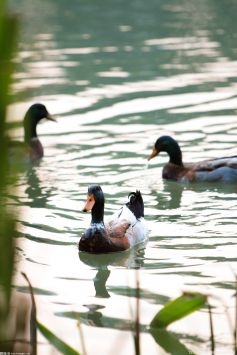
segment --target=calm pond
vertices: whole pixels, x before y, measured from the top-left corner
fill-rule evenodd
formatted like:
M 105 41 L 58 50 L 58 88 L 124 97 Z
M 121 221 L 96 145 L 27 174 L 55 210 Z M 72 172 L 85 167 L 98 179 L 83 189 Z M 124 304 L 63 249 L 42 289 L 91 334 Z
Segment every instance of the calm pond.
M 11 204 L 19 213 L 17 229 L 19 233 L 17 253 L 18 271 L 14 284 L 20 293 L 28 293 L 28 287 L 19 272 L 25 271 L 34 286 L 39 320 L 58 336 L 79 351 L 83 350 L 77 323 L 80 319 L 87 355 L 135 354 L 131 327 L 136 315 L 135 287 L 138 276 L 140 287 L 141 354 L 166 354 L 146 328 L 162 305 L 186 291 L 200 291 L 214 296 L 210 298 L 213 311 L 216 346 L 215 355 L 233 355 L 232 338 L 229 321 L 225 311 L 226 305 L 234 323 L 234 273 L 237 273 L 236 246 L 237 209 L 236 204 L 237 185 L 209 184 L 182 184 L 162 181 L 161 170 L 168 157 L 163 153 L 147 165 L 147 158 L 156 139 L 163 134 L 174 136 L 181 144 L 185 162 L 236 154 L 237 128 L 237 37 L 236 24 L 237 4 L 235 0 L 167 0 L 64 1 L 10 0 L 9 8 L 20 15 L 21 23 L 19 48 L 12 88 L 12 101 L 8 113 L 8 121 L 20 123 L 10 131 L 15 138 L 23 139 L 23 130 L 20 124 L 26 110 L 31 103 L 43 102 L 51 113 L 57 117 L 57 122 L 43 122 L 37 129 L 46 154 L 39 165 L 31 167 L 26 165 L 20 174 L 15 196 L 11 196 Z M 110 256 L 92 256 L 78 252 L 77 245 L 81 234 L 90 222 L 90 215 L 82 212 L 88 186 L 91 182 L 101 184 L 106 196 L 105 216 L 110 215 L 127 201 L 128 192 L 140 189 L 145 201 L 145 216 L 149 229 L 149 243 L 133 251 Z M 205 308 L 173 324 L 169 328 L 190 351 L 202 355 L 211 354 L 210 333 L 208 310 Z M 58 354 L 40 334 L 40 354 Z

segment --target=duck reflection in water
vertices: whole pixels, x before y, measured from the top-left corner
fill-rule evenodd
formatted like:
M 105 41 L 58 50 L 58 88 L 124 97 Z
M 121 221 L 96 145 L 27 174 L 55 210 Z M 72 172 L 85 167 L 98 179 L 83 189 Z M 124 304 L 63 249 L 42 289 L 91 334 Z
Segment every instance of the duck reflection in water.
M 26 175 L 27 186 L 25 192 L 28 196 L 28 200 L 25 204 L 31 207 L 44 208 L 46 207 L 52 193 L 56 190 L 55 185 L 49 185 L 51 186 L 44 184 L 47 182 L 48 185 L 48 179 L 46 182 L 41 180 L 39 177 L 39 172 L 37 168 L 33 166 L 27 170 Z
M 159 191 L 153 190 L 151 191 L 152 195 L 157 197 L 157 205 L 158 203 L 160 209 L 164 210 L 171 209 L 176 209 L 180 208 L 181 205 L 183 192 L 185 188 L 183 185 L 173 181 L 165 181 L 164 183 L 164 187 L 163 191 Z
M 110 295 L 106 286 L 106 283 L 112 271 L 108 269 L 108 266 L 121 266 L 127 269 L 138 269 L 144 265 L 145 251 L 145 245 L 139 245 L 130 250 L 124 252 L 107 254 L 96 254 L 98 255 L 82 252 L 78 253 L 80 261 L 87 265 L 91 267 L 96 268 L 97 272 L 93 280 L 95 291 L 95 297 L 102 298 L 109 298 Z
M 124 267 L 127 269 L 138 269 L 144 265 L 145 253 L 145 245 L 138 245 L 132 249 L 124 252 L 117 253 L 103 254 L 94 254 L 83 252 L 78 253 L 80 261 L 91 267 L 97 270 L 96 274 L 93 280 L 95 291 L 95 298 L 110 298 L 109 288 L 106 284 L 113 270 L 109 270 L 108 266 L 117 266 Z M 112 326 L 111 322 L 113 323 L 113 327 L 117 329 L 123 329 L 123 331 L 127 327 L 131 328 L 131 324 L 127 325 L 125 320 L 117 319 L 111 319 L 104 316 L 100 310 L 106 307 L 96 304 L 85 304 L 84 306 L 89 310 L 85 312 L 80 312 L 80 319 L 87 324 L 91 326 L 104 327 Z
M 88 312 L 84 313 L 81 315 L 80 316 L 84 321 L 85 322 L 90 324 L 91 325 L 99 327 L 104 327 L 103 320 L 103 314 L 97 310 L 102 309 L 106 307 L 100 305 L 88 304 L 89 305 L 84 305 L 84 307 L 88 308 Z
M 96 292 L 95 297 L 105 298 L 109 298 L 110 296 L 107 290 L 106 286 L 106 282 L 108 279 L 111 272 L 106 266 L 105 269 L 99 269 L 97 272 L 95 277 L 93 281 L 94 283 L 95 290 Z

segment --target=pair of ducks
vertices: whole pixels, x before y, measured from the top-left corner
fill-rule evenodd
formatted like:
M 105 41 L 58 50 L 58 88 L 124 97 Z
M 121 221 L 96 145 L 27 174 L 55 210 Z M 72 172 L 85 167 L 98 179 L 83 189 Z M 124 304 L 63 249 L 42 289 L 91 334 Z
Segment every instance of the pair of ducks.
M 144 205 L 142 196 L 140 191 L 132 192 L 128 195 L 129 200 L 119 211 L 115 213 L 107 223 L 104 223 L 104 193 L 99 185 L 93 185 L 88 188 L 87 200 L 83 211 L 91 211 L 91 223 L 82 236 L 79 242 L 79 250 L 92 253 L 103 253 L 123 251 L 128 249 L 139 243 L 146 241 L 148 233 L 144 218 Z M 179 145 L 176 140 L 169 136 L 161 136 L 155 143 L 151 154 L 148 158 L 149 161 L 161 152 L 166 152 L 169 156 L 169 161 L 163 168 L 162 177 L 169 180 L 194 182 L 195 181 L 208 181 L 206 182 L 221 181 L 227 183 L 237 182 L 237 156 L 218 158 L 190 164 L 184 164 L 182 160 L 182 153 Z M 43 147 L 37 136 L 36 128 L 39 121 L 44 118 L 54 120 L 47 110 L 45 106 L 41 104 L 34 104 L 28 110 L 24 118 L 24 144 L 27 148 L 31 161 L 37 160 L 43 157 Z

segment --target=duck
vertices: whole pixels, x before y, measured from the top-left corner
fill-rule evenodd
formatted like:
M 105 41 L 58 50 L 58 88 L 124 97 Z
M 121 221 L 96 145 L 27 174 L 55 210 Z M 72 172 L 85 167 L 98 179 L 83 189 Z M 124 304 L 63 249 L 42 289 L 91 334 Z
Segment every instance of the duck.
M 129 193 L 128 197 L 128 201 L 105 222 L 104 221 L 104 209 L 105 199 L 104 194 L 100 185 L 89 185 L 88 190 L 87 197 L 83 212 L 91 212 L 91 223 L 81 236 L 78 247 L 80 251 L 97 254 L 106 253 L 119 252 L 127 250 L 138 244 L 146 241 L 148 236 L 148 231 L 144 217 L 144 205 L 142 196 L 139 190 Z
M 39 139 L 37 133 L 37 126 L 40 121 L 45 118 L 45 119 L 56 122 L 55 118 L 49 113 L 45 105 L 41 103 L 35 103 L 30 106 L 26 112 L 23 120 L 24 134 L 24 142 L 14 141 L 10 141 L 9 146 L 11 153 L 15 155 L 19 154 L 23 154 L 27 156 L 31 162 L 39 161 L 44 155 L 44 150 L 42 144 Z M 14 153 L 11 152 L 14 151 Z
M 165 135 L 158 138 L 155 143 L 151 153 L 148 157 L 148 162 L 161 152 L 166 152 L 169 156 L 169 162 L 164 165 L 162 172 L 163 179 L 184 182 L 212 182 L 237 183 L 237 156 L 223 157 L 206 160 L 194 163 L 183 163 L 181 149 L 177 141 L 172 136 Z

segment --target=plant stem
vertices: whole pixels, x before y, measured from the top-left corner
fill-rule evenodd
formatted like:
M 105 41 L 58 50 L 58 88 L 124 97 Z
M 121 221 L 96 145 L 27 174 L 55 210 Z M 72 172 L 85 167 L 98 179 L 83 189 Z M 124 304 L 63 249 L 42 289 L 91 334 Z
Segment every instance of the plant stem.
M 135 349 L 135 353 L 136 355 L 140 355 L 140 290 L 139 277 L 138 270 L 136 270 L 136 310 L 135 329 L 134 337 Z
M 210 335 L 211 345 L 211 354 L 214 355 L 215 355 L 215 345 L 214 334 L 213 325 L 212 314 L 211 307 L 208 301 L 207 306 L 208 304 L 209 317 L 210 325 L 210 329 L 211 337 Z
M 32 355 L 37 355 L 37 328 L 36 321 L 37 317 L 36 310 L 36 305 L 33 290 L 33 288 L 26 274 L 22 272 L 22 276 L 24 277 L 28 284 L 30 291 L 32 306 L 31 312 L 30 329 L 30 340 L 32 348 Z
M 234 335 L 234 355 L 237 355 L 237 275 L 235 275 L 235 318 Z

